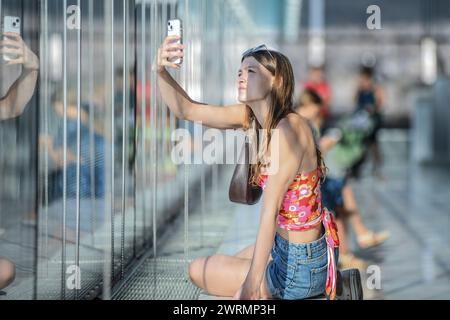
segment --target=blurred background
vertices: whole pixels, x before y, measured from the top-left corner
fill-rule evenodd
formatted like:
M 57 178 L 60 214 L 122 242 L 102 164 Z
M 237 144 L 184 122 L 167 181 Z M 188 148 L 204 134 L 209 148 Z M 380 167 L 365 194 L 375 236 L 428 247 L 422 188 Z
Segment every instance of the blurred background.
M 8 286 L 0 290 L 0 299 L 200 299 L 202 292 L 189 281 L 188 264 L 194 257 L 218 253 L 233 254 L 256 239 L 258 206 L 243 206 L 228 201 L 228 186 L 234 166 L 219 164 L 176 164 L 171 160 L 172 132 L 177 128 L 187 129 L 193 136 L 186 142 L 191 150 L 200 150 L 205 142 L 197 138 L 202 126 L 177 120 L 158 96 L 155 74 L 150 71 L 157 49 L 167 33 L 167 20 L 177 18 L 183 21 L 183 41 L 187 47 L 183 67 L 172 75 L 194 100 L 221 105 L 237 103 L 236 81 L 242 52 L 263 43 L 282 52 L 290 59 L 295 73 L 297 99 L 306 87 L 315 87 L 324 100 L 322 112 L 328 128 L 336 127 L 358 107 L 358 95 L 363 85 L 361 70 L 370 70 L 370 83 L 383 91 L 383 101 L 379 110 L 378 153 L 369 152 L 350 179 L 362 218 L 372 230 L 389 230 L 391 236 L 382 246 L 361 251 L 350 231 L 350 244 L 355 254 L 380 270 L 380 286 L 365 285 L 365 298 L 373 299 L 450 299 L 449 204 L 450 200 L 450 96 L 450 2 L 443 0 L 265 0 L 0 0 L 2 28 L 7 16 L 20 17 L 22 40 L 39 59 L 40 71 L 33 95 L 21 114 L 0 118 L 0 262 L 0 276 L 11 280 Z M 0 65 L 0 96 L 5 97 L 24 71 L 21 65 L 8 66 Z M 8 273 L 3 266 L 15 267 L 15 278 Z M 363 269 L 364 280 L 372 274 Z

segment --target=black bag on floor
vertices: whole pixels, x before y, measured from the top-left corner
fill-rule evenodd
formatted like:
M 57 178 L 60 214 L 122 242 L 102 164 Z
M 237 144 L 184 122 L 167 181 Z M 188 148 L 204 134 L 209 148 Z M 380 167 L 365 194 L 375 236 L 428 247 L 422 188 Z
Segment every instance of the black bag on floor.
M 342 271 L 338 270 L 338 275 L 336 291 L 336 300 L 363 300 L 363 294 L 362 283 L 360 273 L 358 269 L 348 269 Z

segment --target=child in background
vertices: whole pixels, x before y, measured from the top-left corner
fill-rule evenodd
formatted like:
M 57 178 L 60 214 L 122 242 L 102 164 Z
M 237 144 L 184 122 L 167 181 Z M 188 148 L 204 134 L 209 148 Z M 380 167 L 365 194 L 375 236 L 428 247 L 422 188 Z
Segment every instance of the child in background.
M 364 224 L 355 199 L 352 188 L 347 182 L 346 172 L 345 168 L 340 168 L 334 163 L 333 154 L 329 152 L 342 140 L 342 130 L 335 128 L 327 130 L 319 140 L 319 145 L 328 169 L 326 178 L 321 187 L 323 205 L 333 211 L 337 219 L 338 231 L 340 242 L 340 252 L 339 267 L 343 269 L 354 268 L 363 269 L 367 268 L 368 263 L 362 259 L 356 257 L 349 249 L 348 242 L 347 222 L 350 221 L 356 233 L 358 245 L 362 249 L 366 249 L 380 244 L 386 240 L 390 235 L 386 232 L 376 233 L 368 229 Z M 318 94 L 313 90 L 307 89 L 300 96 L 297 112 L 302 116 L 309 120 L 317 137 L 319 136 L 321 126 L 323 122 L 321 115 L 320 109 L 322 105 L 322 100 Z

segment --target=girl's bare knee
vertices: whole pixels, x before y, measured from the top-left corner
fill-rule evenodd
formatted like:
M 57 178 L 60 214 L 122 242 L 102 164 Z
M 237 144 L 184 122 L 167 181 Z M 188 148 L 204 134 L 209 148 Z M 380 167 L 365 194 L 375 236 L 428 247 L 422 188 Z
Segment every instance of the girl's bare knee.
M 189 273 L 188 271 L 191 281 L 195 282 L 196 274 L 196 270 L 197 266 L 195 266 L 199 263 L 197 263 L 197 259 L 194 259 L 189 265 Z
M 198 286 L 201 287 L 201 280 L 203 276 L 205 259 L 204 257 L 200 258 L 197 258 L 192 261 L 189 265 L 189 275 L 192 282 Z
M 14 264 L 8 260 L 4 259 L 0 259 L 0 289 L 2 289 L 6 287 L 12 283 L 14 281 L 16 273 Z

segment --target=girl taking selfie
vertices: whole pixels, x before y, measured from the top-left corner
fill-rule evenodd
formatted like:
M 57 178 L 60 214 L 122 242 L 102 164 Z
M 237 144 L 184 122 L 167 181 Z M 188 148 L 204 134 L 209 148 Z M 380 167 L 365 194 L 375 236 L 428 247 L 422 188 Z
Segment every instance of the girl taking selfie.
M 261 147 L 257 152 L 257 162 L 251 165 L 251 182 L 260 186 L 264 191 L 256 242 L 233 256 L 219 255 L 197 258 L 189 266 L 190 277 L 195 285 L 214 295 L 232 297 L 236 299 L 304 299 L 326 293 L 331 300 L 335 297 L 337 271 L 336 267 L 339 242 L 333 216 L 322 206 L 320 184 L 324 178 L 324 164 L 308 122 L 293 110 L 294 76 L 290 61 L 282 53 L 269 49 L 264 45 L 250 49 L 243 53 L 237 77 L 238 104 L 227 106 L 217 106 L 193 101 L 168 72 L 167 68 L 179 69 L 181 65 L 173 62 L 183 58 L 185 46 L 178 43 L 180 36 L 168 36 L 159 48 L 156 68 L 159 91 L 164 102 L 177 117 L 184 120 L 199 122 L 206 126 L 221 129 L 242 129 L 247 132 L 252 122 L 263 132 Z M 278 167 L 273 171 L 273 163 L 279 163 Z M 272 154 L 268 151 L 278 150 Z

